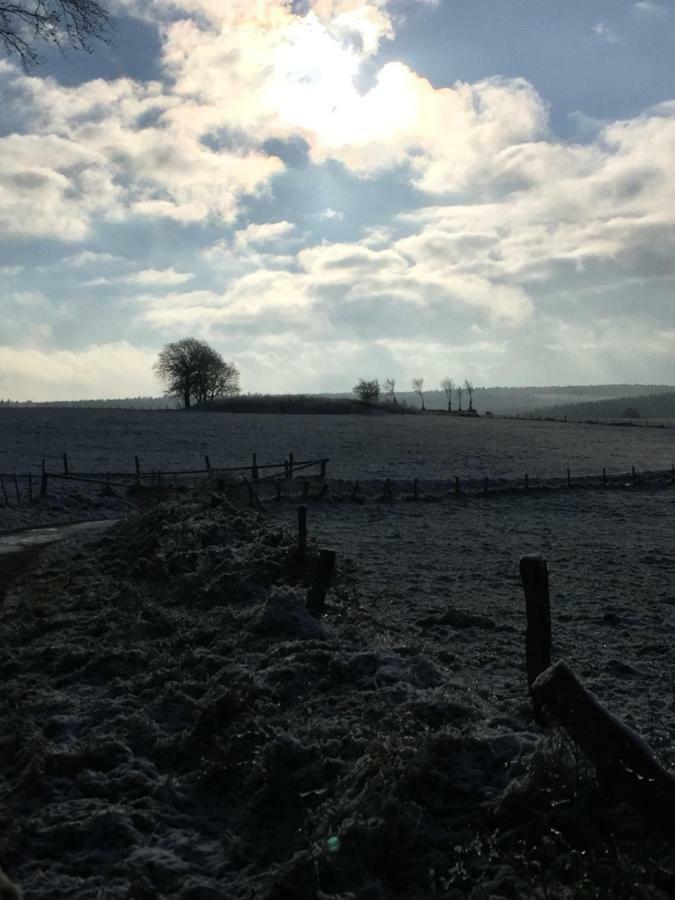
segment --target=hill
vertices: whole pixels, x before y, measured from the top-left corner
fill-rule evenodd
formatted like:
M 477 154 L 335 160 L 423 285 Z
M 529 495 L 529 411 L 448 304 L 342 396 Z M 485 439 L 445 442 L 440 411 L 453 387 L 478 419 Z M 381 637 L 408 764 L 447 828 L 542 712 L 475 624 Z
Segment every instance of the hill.
M 586 419 L 675 419 L 675 390 L 665 393 L 653 393 L 635 396 L 629 395 L 613 399 L 608 399 L 592 402 L 558 404 L 542 410 L 538 410 L 539 414 L 560 418 L 564 417 Z

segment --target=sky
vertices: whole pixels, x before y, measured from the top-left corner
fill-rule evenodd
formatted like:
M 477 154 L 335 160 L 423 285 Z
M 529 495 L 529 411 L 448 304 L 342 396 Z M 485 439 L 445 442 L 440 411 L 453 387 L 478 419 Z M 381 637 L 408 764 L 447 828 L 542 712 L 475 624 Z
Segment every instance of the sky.
M 432 389 L 446 376 L 480 385 L 675 383 L 675 0 L 363 0 L 107 0 L 113 19 L 110 45 L 97 43 L 91 54 L 42 50 L 42 64 L 27 74 L 13 60 L 0 57 L 0 396 L 19 400 L 158 395 L 162 389 L 151 370 L 161 346 L 189 335 L 205 340 L 239 367 L 244 392 L 348 392 L 359 378 L 394 378 L 402 391 L 418 376 Z

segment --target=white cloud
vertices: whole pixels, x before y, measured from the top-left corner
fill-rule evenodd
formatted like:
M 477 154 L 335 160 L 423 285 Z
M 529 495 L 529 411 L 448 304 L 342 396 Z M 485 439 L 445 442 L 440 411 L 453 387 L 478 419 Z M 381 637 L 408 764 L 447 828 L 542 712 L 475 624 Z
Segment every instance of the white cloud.
M 641 14 L 649 16 L 662 16 L 667 14 L 667 10 L 663 5 L 652 0 L 640 0 L 632 5 L 635 11 Z
M 62 399 L 137 396 L 142 394 L 155 395 L 161 390 L 152 373 L 152 365 L 156 358 L 156 351 L 136 347 L 124 341 L 113 343 L 92 345 L 81 351 L 53 350 L 0 346 L 0 395 L 17 399 Z
M 288 238 L 296 227 L 291 223 L 287 221 L 279 221 L 277 222 L 264 223 L 258 224 L 252 223 L 245 228 L 237 231 L 235 235 L 235 242 L 240 248 L 244 248 L 254 245 L 276 243 L 281 240 Z
M 598 22 L 593 27 L 593 33 L 598 40 L 609 45 L 616 45 L 622 43 L 621 38 L 604 22 Z
M 192 279 L 194 277 L 192 273 L 187 273 L 177 272 L 173 267 L 161 270 L 155 269 L 147 269 L 130 274 L 123 279 L 127 282 L 141 285 L 152 286 L 164 286 L 181 284 Z

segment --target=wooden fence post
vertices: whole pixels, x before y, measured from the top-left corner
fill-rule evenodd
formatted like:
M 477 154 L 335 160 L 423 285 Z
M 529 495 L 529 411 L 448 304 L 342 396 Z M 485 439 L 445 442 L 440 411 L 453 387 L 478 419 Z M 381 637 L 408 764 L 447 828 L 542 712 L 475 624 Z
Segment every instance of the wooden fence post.
M 5 506 L 9 506 L 7 494 L 4 481 L 4 476 L 0 473 L 0 487 L 2 491 Z
M 252 467 L 251 472 L 252 476 L 252 480 L 257 481 L 259 478 L 259 473 L 257 463 L 257 459 L 256 454 L 254 451 L 252 454 Z
M 672 839 L 675 834 L 673 811 L 675 807 L 675 778 L 658 761 L 653 751 L 639 735 L 604 708 L 594 695 L 587 690 L 574 673 L 562 660 L 541 673 L 532 686 L 532 696 L 543 713 L 561 724 L 591 761 L 600 777 L 618 796 L 642 812 L 645 818 L 666 832 Z
M 319 552 L 319 556 L 315 578 L 313 583 L 307 591 L 307 608 L 316 613 L 323 613 L 325 606 L 325 596 L 335 571 L 336 557 L 336 551 L 323 549 Z
M 289 480 L 289 465 L 287 460 L 285 460 L 283 466 L 284 464 L 284 476 L 285 480 Z
M 21 505 L 21 497 L 17 477 L 15 472 L 13 475 L 13 479 L 15 490 L 17 501 L 17 505 Z
M 632 482 L 635 485 L 637 482 L 637 476 L 635 466 L 633 465 L 631 470 Z
M 66 453 L 65 452 L 62 454 L 63 462 L 63 466 L 64 474 L 69 474 L 68 462 L 68 458 Z
M 607 468 L 603 467 L 602 474 L 602 478 L 603 484 L 606 484 L 607 482 L 606 469 Z
M 134 457 L 135 469 L 135 473 L 136 483 L 139 484 L 140 482 L 140 461 L 137 455 Z
M 320 462 L 320 477 L 323 481 L 324 480 L 326 476 L 326 472 L 327 460 L 323 458 Z
M 525 491 L 529 491 L 529 476 L 526 472 L 525 477 Z
M 520 561 L 520 572 L 525 596 L 527 620 L 526 641 L 526 661 L 528 686 L 532 691 L 532 686 L 539 675 L 550 666 L 551 642 L 551 626 L 550 603 L 547 567 L 545 559 L 540 555 L 522 557 Z M 542 715 L 540 705 L 533 701 L 535 718 L 541 725 Z
M 458 476 L 455 476 L 455 485 L 454 490 L 455 494 L 459 494 L 460 492 L 460 481 Z
M 569 467 L 567 470 L 567 487 L 570 488 L 571 488 L 571 473 Z
M 44 467 L 43 463 L 43 469 L 41 475 L 41 483 L 40 496 L 47 496 L 48 490 L 48 474 Z
M 289 453 L 288 462 L 289 479 L 293 479 L 294 457 L 293 452 Z
M 204 455 L 205 464 L 207 475 L 210 475 L 211 470 L 211 466 L 210 459 L 208 454 Z

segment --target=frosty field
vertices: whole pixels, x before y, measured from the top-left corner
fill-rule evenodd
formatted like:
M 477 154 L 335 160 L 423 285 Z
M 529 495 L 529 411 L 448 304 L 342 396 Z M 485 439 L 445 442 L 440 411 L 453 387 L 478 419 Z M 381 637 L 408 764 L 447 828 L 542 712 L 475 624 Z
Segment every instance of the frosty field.
M 675 621 L 675 488 L 668 479 L 481 496 L 447 491 L 448 474 L 500 477 L 562 475 L 567 466 L 581 474 L 671 467 L 672 431 L 496 420 L 385 419 L 113 413 L 58 410 L 34 410 L 13 433 L 2 413 L 4 472 L 28 460 L 28 446 L 69 452 L 72 468 L 103 470 L 141 453 L 150 466 L 199 465 L 203 451 L 222 464 L 246 462 L 249 451 L 331 457 L 327 491 L 314 479 L 308 490 L 309 562 L 304 573 L 291 566 L 301 480 L 286 484 L 278 501 L 272 485 L 260 486 L 264 512 L 246 510 L 237 492 L 221 494 L 203 477 L 190 492 L 167 492 L 107 531 L 53 545 L 6 587 L 0 614 L 2 696 L 0 700 L 0 863 L 32 898 L 175 900 L 457 900 L 611 898 L 666 900 L 675 890 L 674 846 L 604 787 L 561 732 L 544 733 L 534 722 L 524 673 L 524 606 L 517 562 L 525 553 L 543 553 L 550 569 L 554 660 L 564 658 L 607 707 L 642 734 L 665 766 L 675 766 L 675 672 L 671 638 Z M 336 550 L 338 565 L 322 616 L 305 608 L 319 547 Z M 134 509 L 129 498 L 119 495 L 88 500 L 87 516 L 120 516 Z M 40 513 L 73 514 L 50 495 Z M 394 500 L 381 500 L 382 477 L 396 483 Z M 425 484 L 415 503 L 408 478 Z M 362 483 L 355 502 L 351 484 Z
M 675 460 L 675 429 L 635 428 L 502 419 L 452 419 L 439 416 L 313 416 L 45 408 L 0 410 L 0 472 L 25 472 L 29 465 L 36 473 L 44 457 L 49 467 L 61 468 L 61 454 L 68 453 L 71 471 L 133 471 L 135 454 L 139 456 L 143 470 L 203 467 L 205 453 L 210 455 L 213 466 L 231 466 L 249 463 L 251 452 L 258 452 L 258 463 L 279 463 L 292 451 L 296 458 L 330 457 L 329 477 L 358 479 L 469 478 L 521 478 L 526 472 L 531 476 L 564 476 L 568 466 L 574 474 L 596 474 L 605 466 L 608 472 L 627 472 L 633 464 L 640 469 L 668 469 Z

